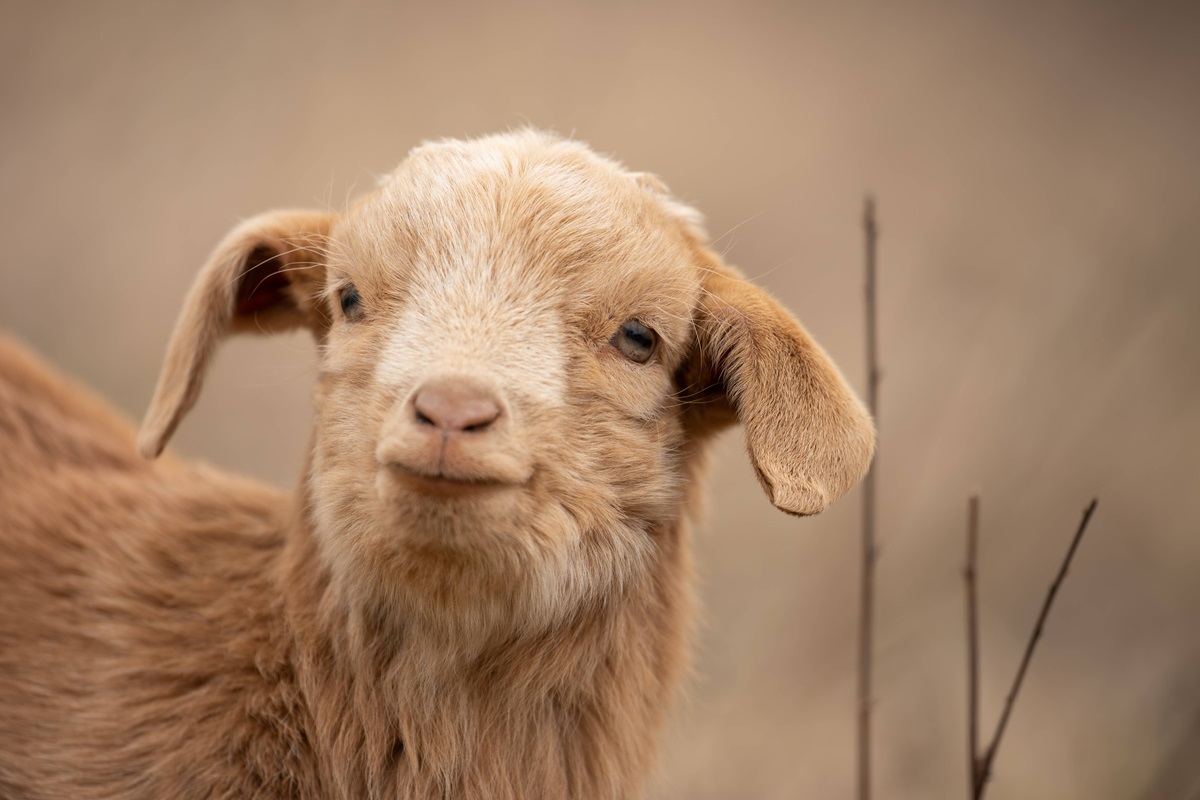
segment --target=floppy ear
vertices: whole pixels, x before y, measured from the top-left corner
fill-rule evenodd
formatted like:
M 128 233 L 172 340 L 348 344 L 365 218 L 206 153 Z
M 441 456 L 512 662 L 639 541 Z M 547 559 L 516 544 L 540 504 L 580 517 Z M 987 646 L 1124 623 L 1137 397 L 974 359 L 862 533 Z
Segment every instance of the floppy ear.
M 870 416 L 827 355 L 794 318 L 766 292 L 744 280 L 737 273 L 708 256 L 701 300 L 696 316 L 697 344 L 680 377 L 681 397 L 691 401 L 685 413 L 693 436 L 723 427 L 736 419 L 744 426 L 746 445 L 759 481 L 775 506 L 789 513 L 806 516 L 820 512 L 864 477 L 873 455 L 875 432 Z
M 271 332 L 306 326 L 319 336 L 329 323 L 319 301 L 324 281 L 325 245 L 334 215 L 318 212 L 280 211 L 263 214 L 244 222 L 226 236 L 200 272 L 189 293 L 171 339 L 157 387 L 139 434 L 139 449 L 146 459 L 158 456 L 181 419 L 197 399 L 206 369 L 219 341 L 228 332 L 245 331 Z

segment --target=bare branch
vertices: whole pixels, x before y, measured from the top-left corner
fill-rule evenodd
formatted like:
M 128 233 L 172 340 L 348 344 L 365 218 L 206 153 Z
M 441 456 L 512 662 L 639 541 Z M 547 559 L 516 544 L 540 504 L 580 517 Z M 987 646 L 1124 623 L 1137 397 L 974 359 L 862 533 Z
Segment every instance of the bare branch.
M 978 772 L 978 786 L 975 797 L 982 798 L 986 784 L 990 777 L 992 765 L 1036 646 L 1041 636 L 1046 619 L 1059 589 L 1065 577 L 1093 513 L 1098 503 L 1098 499 L 1093 499 L 1084 512 L 1079 526 L 1056 577 L 1050 587 L 1022 659 L 1012 686 L 1006 699 L 1005 705 L 993 737 L 982 757 Z
M 976 575 L 977 571 L 977 552 L 980 499 L 978 493 L 973 493 L 968 501 L 967 550 L 964 577 L 966 586 L 968 670 L 967 680 L 968 722 L 968 757 L 970 798 L 979 798 L 982 788 L 980 777 L 980 764 L 978 744 L 979 722 L 979 706 L 978 695 L 979 673 L 978 621 Z
M 865 478 L 863 486 L 863 513 L 858 693 L 858 800 L 869 800 L 871 792 L 870 754 L 873 619 L 874 591 L 874 573 L 877 554 L 875 539 L 875 484 L 876 466 L 872 465 Z M 877 353 L 876 294 L 876 252 L 878 235 L 874 199 L 869 195 L 865 200 L 863 223 L 864 227 L 866 280 L 865 287 L 866 358 L 867 378 L 867 407 L 874 417 L 878 411 L 878 387 L 880 376 Z

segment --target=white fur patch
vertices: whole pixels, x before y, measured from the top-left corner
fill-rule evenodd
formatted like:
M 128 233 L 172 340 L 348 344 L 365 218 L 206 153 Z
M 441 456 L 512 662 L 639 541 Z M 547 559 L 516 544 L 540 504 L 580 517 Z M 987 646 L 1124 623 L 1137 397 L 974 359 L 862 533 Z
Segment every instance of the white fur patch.
M 446 264 L 424 269 L 411 285 L 412 293 L 407 299 L 376 368 L 376 380 L 405 394 L 436 375 L 455 374 L 466 375 L 491 383 L 505 398 L 525 400 L 544 407 L 562 406 L 566 394 L 564 333 L 559 316 L 532 287 L 523 287 L 515 275 L 503 275 L 487 268 Z

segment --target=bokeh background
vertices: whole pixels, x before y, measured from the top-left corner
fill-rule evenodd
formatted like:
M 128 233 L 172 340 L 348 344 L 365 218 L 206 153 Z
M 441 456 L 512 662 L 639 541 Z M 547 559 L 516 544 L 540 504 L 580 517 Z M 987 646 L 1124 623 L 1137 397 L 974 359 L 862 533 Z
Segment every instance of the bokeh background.
M 0 18 L 0 323 L 137 418 L 145 407 L 181 297 L 209 250 L 238 219 L 277 206 L 341 206 L 423 139 L 479 134 L 529 124 L 573 135 L 637 168 L 655 172 L 706 215 L 718 248 L 793 309 L 859 388 L 863 388 L 861 206 L 867 190 L 879 197 L 882 380 L 875 787 L 881 799 L 964 797 L 966 782 L 962 564 L 966 493 L 982 490 L 983 715 L 989 733 L 1040 601 L 1087 500 L 1098 495 L 1101 505 L 1052 617 L 996 765 L 991 798 L 1200 798 L 1200 45 L 1195 4 L 1145 3 L 533 3 L 203 2 L 0 2 Z M 857 491 L 821 517 L 798 521 L 775 512 L 758 490 L 735 432 L 721 442 L 708 524 L 697 540 L 706 614 L 691 697 L 672 729 L 657 798 L 851 798 L 854 786 L 854 680 L 860 509 Z M 313 347 L 300 336 L 230 342 L 174 446 L 183 453 L 286 486 L 294 485 L 308 426 Z

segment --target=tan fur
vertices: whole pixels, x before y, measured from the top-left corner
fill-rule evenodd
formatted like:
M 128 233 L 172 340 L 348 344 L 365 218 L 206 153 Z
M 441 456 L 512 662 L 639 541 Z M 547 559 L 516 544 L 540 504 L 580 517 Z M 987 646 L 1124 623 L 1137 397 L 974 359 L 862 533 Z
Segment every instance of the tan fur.
M 793 514 L 817 513 L 862 477 L 874 446 L 870 420 L 831 362 L 787 312 L 705 249 L 696 213 L 670 198 L 660 183 L 545 133 L 520 133 L 419 147 L 378 189 L 342 214 L 279 212 L 249 220 L 219 246 L 188 297 L 137 446 L 156 457 L 197 395 L 217 340 L 229 332 L 306 325 L 321 349 L 315 428 L 306 476 L 295 497 L 172 459 L 140 459 L 131 428 L 83 390 L 51 375 L 13 343 L 0 341 L 0 794 L 12 798 L 637 798 L 653 768 L 658 734 L 684 671 L 692 607 L 688 536 L 710 434 L 740 418 L 757 475 L 774 504 Z M 439 442 L 412 420 L 411 397 L 423 382 L 457 377 L 494 392 L 503 413 L 486 433 Z M 648 363 L 634 364 L 608 343 L 621 324 L 634 318 L 658 332 L 661 345 Z M 412 482 L 434 463 L 490 486 L 444 496 Z M 338 294 L 351 283 L 361 294 L 361 319 L 343 317 Z

